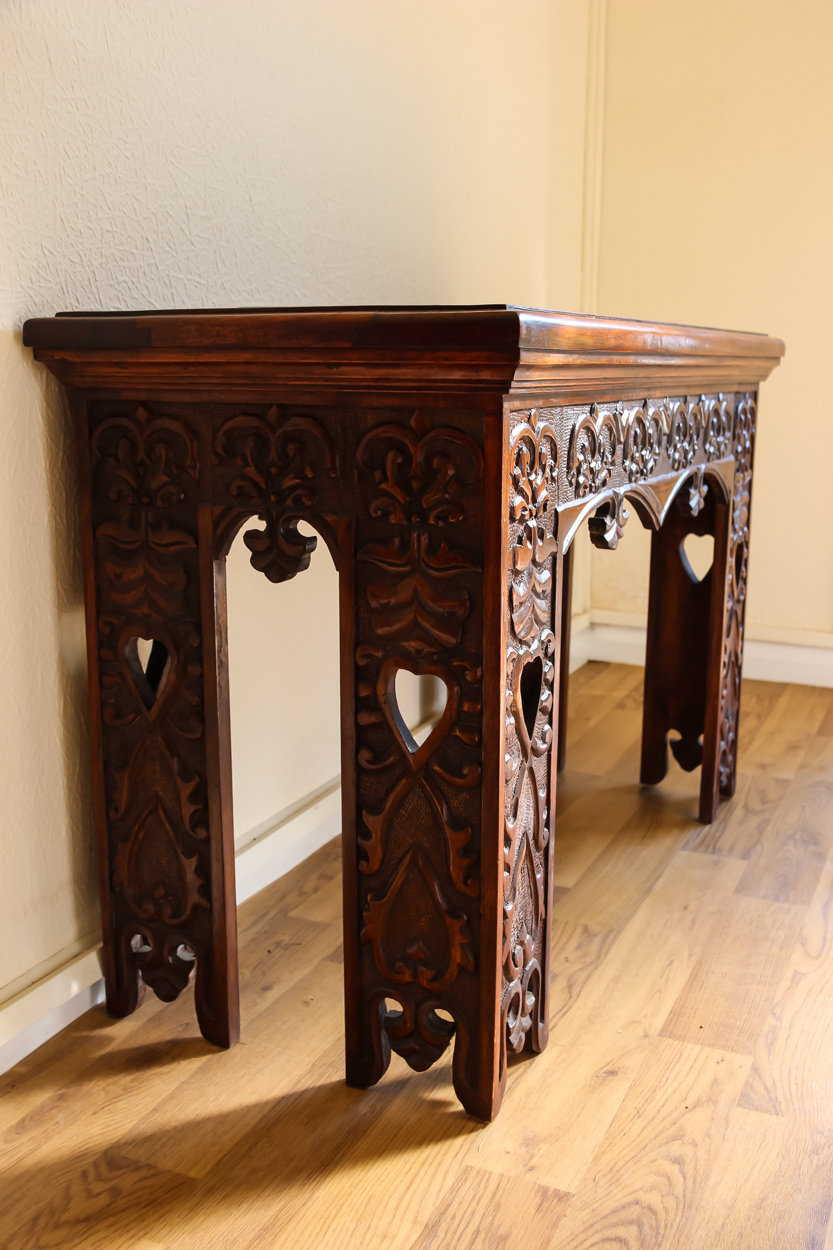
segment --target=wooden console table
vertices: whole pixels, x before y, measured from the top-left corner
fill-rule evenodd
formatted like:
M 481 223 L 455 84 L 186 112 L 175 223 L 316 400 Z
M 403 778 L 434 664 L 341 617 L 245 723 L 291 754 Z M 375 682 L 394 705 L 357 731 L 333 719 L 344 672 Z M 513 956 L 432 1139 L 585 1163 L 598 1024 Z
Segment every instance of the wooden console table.
M 702 765 L 700 819 L 712 820 L 719 797 L 734 791 L 757 387 L 784 353 L 781 341 L 762 336 L 499 307 L 272 310 L 65 315 L 26 322 L 23 341 L 71 391 L 79 450 L 95 796 L 108 1009 L 121 1016 L 137 1007 L 141 979 L 166 1001 L 183 991 L 196 964 L 196 1011 L 205 1037 L 232 1046 L 239 1032 L 224 559 L 235 535 L 254 516 L 266 526 L 244 533 L 253 566 L 278 583 L 306 568 L 315 542 L 295 528 L 301 518 L 322 536 L 340 572 L 344 921 L 347 1081 L 364 1087 L 380 1079 L 394 1049 L 416 1070 L 428 1069 L 455 1037 L 454 1084 L 462 1104 L 475 1116 L 492 1119 L 503 1095 L 507 1049 L 540 1051 L 547 1041 L 555 772 L 570 543 L 585 518 L 596 546 L 615 548 L 632 511 L 653 534 L 641 778 L 657 784 L 667 770 L 667 739 L 684 769 Z M 441 678 L 448 704 L 428 740 L 417 747 L 396 707 L 397 670 Z M 713 569 L 698 583 L 680 551 L 687 533 L 714 535 Z M 313 666 L 299 621 L 298 660 Z

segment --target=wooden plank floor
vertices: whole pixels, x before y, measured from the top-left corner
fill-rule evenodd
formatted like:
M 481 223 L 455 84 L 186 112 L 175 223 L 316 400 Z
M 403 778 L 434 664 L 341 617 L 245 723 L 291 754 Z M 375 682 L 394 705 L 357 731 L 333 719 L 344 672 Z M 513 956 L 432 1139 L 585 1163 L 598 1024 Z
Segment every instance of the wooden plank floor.
M 364 1094 L 341 1082 L 342 1015 L 338 846 L 334 843 L 240 909 L 243 1040 L 231 1053 L 216 1052 L 197 1035 L 190 993 L 168 1007 L 151 998 L 125 1022 L 92 1011 L 0 1080 L 0 1245 L 6 1250 L 290 1247 L 302 1250 L 546 1247 L 550 1250 L 666 1248 L 670 1250 L 833 1250 L 833 691 L 745 682 L 739 791 L 710 828 L 696 824 L 698 775 L 673 770 L 660 788 L 638 787 L 641 669 L 590 663 L 572 678 L 568 767 L 559 787 L 552 1032 L 544 1055 L 513 1062 L 501 1115 L 488 1127 L 468 1119 L 454 1100 L 448 1058 L 425 1075 L 412 1074 L 396 1056 L 384 1081 Z

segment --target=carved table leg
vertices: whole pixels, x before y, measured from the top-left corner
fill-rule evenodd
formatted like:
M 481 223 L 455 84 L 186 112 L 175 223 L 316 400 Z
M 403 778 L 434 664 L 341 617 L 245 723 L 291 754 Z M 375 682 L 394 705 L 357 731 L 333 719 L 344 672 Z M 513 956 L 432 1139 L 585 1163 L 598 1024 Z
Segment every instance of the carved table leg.
M 214 564 L 210 509 L 197 522 L 198 435 L 185 421 L 156 414 L 145 404 L 101 402 L 78 407 L 81 454 L 81 513 L 85 557 L 91 713 L 107 1003 L 112 1014 L 127 1015 L 136 1008 L 142 982 L 167 1002 L 184 990 L 196 965 L 196 1007 L 203 1035 L 220 1046 L 233 1045 L 239 1034 L 236 977 L 236 919 L 233 872 L 223 570 Z
M 356 450 L 359 491 L 354 572 L 343 562 L 342 602 L 355 598 L 345 691 L 352 689 L 355 702 L 353 771 L 345 788 L 344 836 L 347 1081 L 363 1088 L 382 1077 L 393 1049 L 418 1071 L 429 1068 L 455 1037 L 454 1086 L 466 1110 L 484 1120 L 495 1116 L 505 1084 L 507 1046 L 541 1049 L 546 1040 L 545 977 L 549 905 L 550 760 L 557 668 L 552 529 L 554 514 L 533 525 L 550 479 L 555 434 L 523 424 L 504 449 L 500 424 L 475 415 L 421 412 L 371 427 Z M 446 707 L 428 739 L 418 746 L 403 722 L 396 701 L 396 673 L 401 670 L 438 677 L 447 689 Z M 512 468 L 519 465 L 516 496 L 507 525 Z M 508 622 L 504 608 L 508 569 L 514 569 Z M 504 499 L 504 510 L 484 506 L 484 499 Z
M 750 512 L 756 416 L 756 395 L 748 394 L 737 404 L 733 424 L 734 474 L 732 484 L 732 497 L 723 522 L 726 533 L 720 537 L 722 564 L 722 593 L 715 595 L 713 603 L 712 637 L 700 802 L 700 820 L 707 824 L 714 819 L 720 795 L 730 797 L 735 793 L 743 647 L 750 527 Z
M 700 818 L 706 824 L 714 818 L 719 793 L 732 794 L 734 785 L 748 538 L 748 522 L 755 404 L 750 396 L 739 403 L 733 419 L 734 441 L 733 498 L 730 504 L 722 469 L 733 467 L 727 462 L 699 468 L 685 480 L 660 529 L 653 535 L 644 700 L 641 781 L 653 785 L 662 780 L 668 769 L 667 747 L 669 730 L 680 734 L 669 743 L 680 766 L 689 771 L 702 764 Z M 701 582 L 692 574 L 681 545 L 689 534 L 715 536 L 713 565 Z
M 556 750 L 558 771 L 563 771 L 566 761 L 566 736 L 568 709 L 570 645 L 572 606 L 572 557 L 573 549 L 571 546 L 564 555 L 563 566 L 560 624 L 561 628 L 560 649 L 559 690 L 557 745 Z

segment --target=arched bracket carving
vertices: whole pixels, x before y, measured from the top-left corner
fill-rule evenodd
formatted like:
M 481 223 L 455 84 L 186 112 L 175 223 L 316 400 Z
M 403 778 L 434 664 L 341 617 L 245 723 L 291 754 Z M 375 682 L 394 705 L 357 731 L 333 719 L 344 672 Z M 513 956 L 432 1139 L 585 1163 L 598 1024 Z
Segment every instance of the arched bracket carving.
M 338 455 L 330 434 L 319 421 L 306 414 L 274 405 L 263 415 L 240 413 L 222 423 L 214 438 L 214 473 L 224 480 L 225 494 L 238 504 L 215 510 L 215 559 L 225 557 L 237 532 L 250 517 L 256 516 L 264 522 L 264 530 L 250 529 L 244 536 L 253 566 L 275 583 L 287 580 L 307 568 L 316 545 L 316 537 L 302 534 L 297 528 L 299 520 L 307 521 L 325 538 L 336 565 L 338 549 L 333 518 L 338 492 Z
M 584 521 L 589 519 L 590 540 L 600 549 L 611 550 L 617 546 L 629 514 L 626 504 L 631 504 L 644 527 L 657 531 L 662 525 L 672 505 L 687 484 L 689 490 L 686 505 L 695 516 L 701 509 L 709 483 L 713 484 L 723 502 L 730 502 L 734 477 L 734 460 L 727 459 L 689 468 L 675 474 L 618 488 L 610 488 L 592 497 L 566 504 L 557 509 L 557 532 L 562 549 L 566 553 Z
M 265 529 L 248 529 L 242 537 L 251 554 L 251 565 L 274 583 L 288 580 L 309 567 L 312 554 L 317 549 L 317 536 L 302 534 L 297 527 L 299 520 L 309 524 L 323 538 L 337 570 L 339 566 L 338 518 L 324 516 L 315 512 L 277 514 L 270 511 L 257 512 L 244 509 L 215 509 L 214 532 L 214 558 L 219 561 L 227 556 L 234 540 L 245 524 L 253 518 L 265 521 Z

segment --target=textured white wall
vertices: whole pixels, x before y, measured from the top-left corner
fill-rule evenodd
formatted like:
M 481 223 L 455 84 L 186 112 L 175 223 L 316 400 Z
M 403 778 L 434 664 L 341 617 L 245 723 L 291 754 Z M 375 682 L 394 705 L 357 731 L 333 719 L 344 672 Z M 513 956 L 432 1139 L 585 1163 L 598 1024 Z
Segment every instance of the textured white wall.
M 697 0 L 696 4 L 670 4 L 665 0 L 609 0 L 599 303 L 601 311 L 625 316 L 766 331 L 786 340 L 786 357 L 762 389 L 754 491 L 748 615 L 751 638 L 833 645 L 833 531 L 823 518 L 818 474 L 833 462 L 833 427 L 826 398 L 833 331 L 833 236 L 829 216 L 833 192 L 833 7 L 828 0 Z M 650 539 L 633 520 L 615 555 L 593 551 L 592 608 L 608 613 L 645 613 Z
M 19 328 L 25 318 L 65 309 L 365 302 L 480 302 L 505 300 L 569 308 L 578 306 L 585 64 L 586 4 L 578 2 L 475 0 L 205 0 L 150 3 L 146 0 L 5 0 L 0 10 L 0 548 L 0 634 L 4 642 L 0 755 L 0 1000 L 85 945 L 97 927 L 73 468 L 65 406 L 58 388 L 21 347 Z M 277 589 L 250 570 L 241 544 L 230 555 L 230 648 L 237 832 L 294 802 L 338 772 L 336 579 L 323 550 L 308 573 Z

